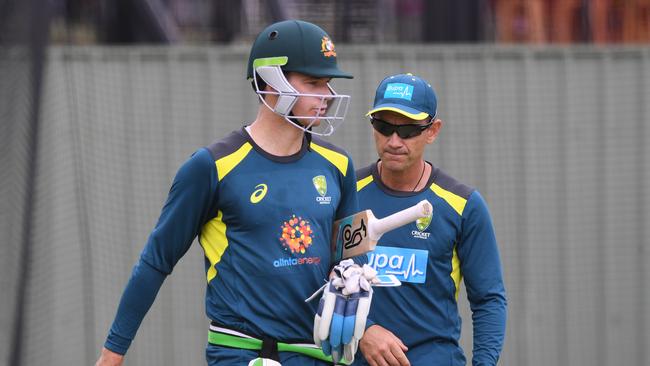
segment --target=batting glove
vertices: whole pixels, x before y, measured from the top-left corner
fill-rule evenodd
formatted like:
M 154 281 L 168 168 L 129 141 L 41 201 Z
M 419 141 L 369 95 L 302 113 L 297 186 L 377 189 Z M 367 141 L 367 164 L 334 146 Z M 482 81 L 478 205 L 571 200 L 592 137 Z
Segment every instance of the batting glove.
M 331 355 L 335 363 L 342 360 L 346 363 L 352 363 L 357 350 L 359 341 L 363 335 L 372 298 L 372 285 L 376 280 L 376 271 L 367 265 L 361 267 L 349 259 L 343 261 L 333 269 L 333 275 L 328 283 L 311 296 L 307 301 L 313 299 L 319 292 L 323 292 L 314 321 L 314 330 L 313 335 L 315 343 L 320 346 L 326 355 Z

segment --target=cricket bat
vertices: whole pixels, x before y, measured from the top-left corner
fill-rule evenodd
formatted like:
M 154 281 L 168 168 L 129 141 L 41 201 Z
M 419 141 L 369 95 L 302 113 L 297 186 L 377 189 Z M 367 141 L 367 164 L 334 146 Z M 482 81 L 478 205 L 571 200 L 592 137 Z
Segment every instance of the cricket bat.
M 375 249 L 378 240 L 387 232 L 414 221 L 420 218 L 429 216 L 432 212 L 432 206 L 430 202 L 425 199 L 413 206 L 380 219 L 376 218 L 371 210 L 362 211 L 334 222 L 331 248 L 332 246 L 332 257 L 335 262 L 348 258 L 364 254 Z

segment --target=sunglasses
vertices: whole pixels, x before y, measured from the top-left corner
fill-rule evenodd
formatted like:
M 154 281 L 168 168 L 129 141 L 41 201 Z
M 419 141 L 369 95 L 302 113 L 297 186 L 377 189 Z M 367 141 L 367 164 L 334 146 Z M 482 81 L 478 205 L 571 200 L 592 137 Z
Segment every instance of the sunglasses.
M 397 133 L 398 136 L 403 139 L 407 139 L 421 135 L 423 131 L 430 127 L 432 123 L 431 119 L 427 124 L 410 124 L 396 125 L 374 117 L 371 117 L 371 123 L 374 129 L 378 132 L 385 136 L 390 137 L 393 133 Z

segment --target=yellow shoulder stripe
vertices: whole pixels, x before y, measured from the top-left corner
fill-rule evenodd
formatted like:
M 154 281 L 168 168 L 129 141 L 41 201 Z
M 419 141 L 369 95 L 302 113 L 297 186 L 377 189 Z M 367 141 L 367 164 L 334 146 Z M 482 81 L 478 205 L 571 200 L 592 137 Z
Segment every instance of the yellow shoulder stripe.
M 321 155 L 339 169 L 344 176 L 346 176 L 348 164 L 348 157 L 343 154 L 337 152 L 311 142 L 310 146 L 313 150 Z
M 429 188 L 437 195 L 443 199 L 460 215 L 462 215 L 464 209 L 466 204 L 467 200 L 451 192 L 446 190 L 434 183 Z
M 217 274 L 216 265 L 221 259 L 228 245 L 228 240 L 226 236 L 226 224 L 222 221 L 223 215 L 222 211 L 219 210 L 216 218 L 213 219 L 206 223 L 203 227 L 200 235 L 199 242 L 204 251 L 206 257 L 210 263 L 210 267 L 206 274 L 208 284 Z
M 357 181 L 357 192 L 364 188 L 367 185 L 373 181 L 373 176 L 371 175 L 367 176 L 367 177 Z
M 252 146 L 249 142 L 245 142 L 239 149 L 232 153 L 226 156 L 219 159 L 215 162 L 218 174 L 218 180 L 220 181 L 245 158 L 252 148 Z
M 460 262 L 457 251 L 456 246 L 454 246 L 452 260 L 452 271 L 450 275 L 455 285 L 455 290 L 456 288 L 455 295 L 456 301 L 458 300 L 458 296 L 460 288 L 460 284 L 462 276 L 460 269 Z

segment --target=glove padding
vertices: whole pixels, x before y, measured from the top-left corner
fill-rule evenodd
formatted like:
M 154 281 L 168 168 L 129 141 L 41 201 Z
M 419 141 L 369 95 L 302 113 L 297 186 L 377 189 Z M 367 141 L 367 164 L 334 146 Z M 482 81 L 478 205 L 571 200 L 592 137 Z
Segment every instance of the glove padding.
M 320 300 L 317 312 L 314 319 L 314 331 L 313 335 L 315 344 L 321 347 L 326 355 L 332 355 L 335 364 L 342 359 L 347 363 L 352 363 L 358 347 L 358 343 L 364 332 L 373 292 L 371 285 L 378 280 L 376 278 L 377 272 L 365 263 L 362 268 L 349 259 L 343 261 L 333 269 L 333 275 L 328 283 L 311 296 L 307 301 L 311 300 L 322 290 L 323 294 Z

